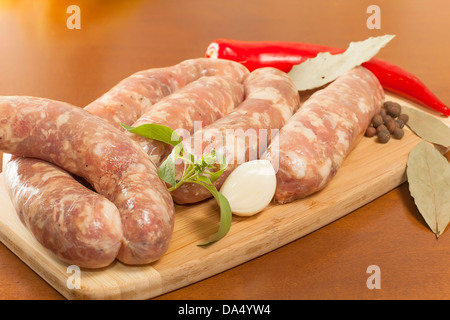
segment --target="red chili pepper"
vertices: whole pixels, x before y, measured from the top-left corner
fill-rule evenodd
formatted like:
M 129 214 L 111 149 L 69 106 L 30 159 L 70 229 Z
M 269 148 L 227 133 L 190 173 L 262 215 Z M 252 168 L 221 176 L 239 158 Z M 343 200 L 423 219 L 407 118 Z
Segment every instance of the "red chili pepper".
M 285 72 L 289 72 L 294 65 L 299 64 L 310 58 L 314 57 L 321 52 L 329 52 L 332 54 L 344 53 L 344 49 L 335 48 L 313 44 L 292 42 L 276 41 L 245 41 L 226 39 L 217 39 L 209 45 L 206 51 L 206 57 L 227 59 L 239 62 L 245 66 L 251 71 L 257 68 L 271 66 L 279 69 Z M 384 89 L 388 90 L 421 104 L 441 113 L 448 117 L 450 116 L 450 108 L 438 99 L 424 83 L 412 74 L 393 64 L 377 58 L 373 58 L 362 65 L 372 72 L 379 80 Z

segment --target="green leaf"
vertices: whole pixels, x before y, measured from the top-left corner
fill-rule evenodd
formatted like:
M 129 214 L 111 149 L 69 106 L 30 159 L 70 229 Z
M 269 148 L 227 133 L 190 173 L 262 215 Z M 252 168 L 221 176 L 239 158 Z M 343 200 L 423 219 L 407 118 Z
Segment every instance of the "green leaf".
M 223 238 L 229 231 L 231 227 L 232 217 L 232 211 L 229 203 L 226 197 L 217 190 L 211 183 L 210 179 L 206 177 L 202 176 L 194 183 L 200 184 L 209 190 L 216 200 L 219 206 L 220 210 L 220 223 L 218 231 L 209 241 L 197 245 L 200 246 L 206 246 L 211 244 Z
M 217 164 L 215 151 L 207 154 L 203 154 L 197 161 L 192 153 L 184 154 L 184 150 L 181 139 L 175 131 L 166 126 L 155 124 L 146 124 L 136 127 L 129 126 L 121 124 L 123 128 L 132 133 L 151 139 L 157 140 L 174 146 L 173 150 L 160 166 L 158 169 L 158 175 L 162 180 L 171 185 L 168 189 L 170 192 L 176 189 L 186 182 L 199 184 L 208 189 L 216 200 L 220 209 L 220 224 L 219 229 L 215 236 L 210 240 L 204 243 L 199 244 L 199 246 L 206 246 L 223 238 L 228 232 L 231 226 L 232 217 L 232 213 L 230 205 L 226 197 L 218 191 L 212 182 L 216 180 L 225 170 L 227 166 L 225 156 L 223 156 L 223 161 L 219 161 L 219 170 L 210 172 L 205 169 L 215 169 Z M 176 181 L 176 160 L 181 158 L 184 162 L 184 168 L 181 180 Z
M 175 148 L 174 148 L 167 158 L 163 162 L 158 169 L 158 175 L 162 180 L 166 182 L 172 186 L 176 186 L 175 171 L 175 153 L 174 155 Z
M 124 124 L 121 124 L 126 130 L 133 133 L 147 138 L 156 140 L 175 146 L 181 143 L 182 141 L 179 135 L 172 129 L 166 126 L 152 123 L 153 124 L 144 124 L 137 127 L 128 126 Z
M 201 159 L 200 160 L 201 165 L 203 168 L 207 168 L 213 166 L 216 162 L 215 154 L 214 149 L 212 153 L 210 153 L 202 155 Z
M 171 152 L 158 169 L 158 174 L 160 178 L 164 181 L 168 183 L 173 187 L 175 188 L 177 183 L 176 178 L 176 170 L 175 168 L 176 160 L 183 157 L 182 156 L 181 154 L 183 150 L 182 144 L 180 144 L 175 146 L 174 147 Z
M 223 160 L 219 161 L 219 170 L 212 172 L 207 172 L 207 173 L 210 177 L 210 178 L 213 182 L 217 180 L 227 168 L 227 164 L 225 155 L 222 155 L 222 159 Z M 219 156 L 218 154 L 217 156 Z
M 212 182 L 209 177 L 201 175 L 197 177 L 195 182 L 197 182 L 207 188 L 211 193 L 215 192 L 218 192 L 216 188 L 214 186 Z M 211 192 L 211 188 L 213 188 L 212 192 Z

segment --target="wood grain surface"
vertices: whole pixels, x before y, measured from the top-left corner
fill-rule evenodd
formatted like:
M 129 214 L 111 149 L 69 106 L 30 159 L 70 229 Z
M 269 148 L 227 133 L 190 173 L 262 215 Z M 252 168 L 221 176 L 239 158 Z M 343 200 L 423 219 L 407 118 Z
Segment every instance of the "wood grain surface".
M 81 10 L 81 30 L 70 30 L 66 27 L 68 0 L 26 1 L 0 1 L 0 95 L 33 95 L 66 101 L 82 107 L 105 92 L 120 80 L 138 70 L 174 64 L 188 58 L 202 56 L 207 45 L 216 38 L 226 37 L 247 40 L 283 40 L 315 43 L 344 48 L 351 41 L 388 33 L 397 35 L 394 41 L 380 52 L 379 57 L 399 65 L 422 79 L 445 103 L 450 104 L 450 58 L 450 22 L 448 15 L 450 4 L 447 0 L 376 1 L 381 10 L 381 29 L 368 29 L 366 23 L 369 15 L 366 11 L 373 1 L 359 0 L 276 1 L 272 0 L 246 1 L 167 0 L 163 1 L 109 1 L 81 0 L 77 2 Z M 450 239 L 446 231 L 437 241 L 425 224 L 409 195 L 408 184 L 404 183 L 334 222 L 265 254 L 218 274 L 214 272 L 206 279 L 158 296 L 159 299 L 450 299 L 450 289 L 445 280 L 450 274 Z M 63 295 L 5 246 L 0 243 L 0 299 L 65 299 Z M 381 271 L 381 289 L 369 290 L 366 285 L 369 265 L 378 265 Z

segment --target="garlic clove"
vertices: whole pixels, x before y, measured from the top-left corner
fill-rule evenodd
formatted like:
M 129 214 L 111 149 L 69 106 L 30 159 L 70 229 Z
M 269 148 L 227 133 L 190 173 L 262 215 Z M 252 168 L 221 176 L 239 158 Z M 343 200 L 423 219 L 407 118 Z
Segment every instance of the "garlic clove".
M 2 168 L 1 168 L 0 172 L 1 172 L 5 171 L 5 167 L 6 165 L 10 160 L 12 156 L 12 155 L 7 153 L 3 153 L 2 155 L 2 159 L 0 159 L 0 163 Z M 0 153 L 1 155 L 1 151 Z
M 276 186 L 276 176 L 275 171 L 270 161 L 266 160 L 252 160 L 239 165 L 227 178 L 221 187 L 220 191 L 228 200 L 233 213 L 240 216 L 250 216 L 260 212 L 270 203 L 274 195 Z

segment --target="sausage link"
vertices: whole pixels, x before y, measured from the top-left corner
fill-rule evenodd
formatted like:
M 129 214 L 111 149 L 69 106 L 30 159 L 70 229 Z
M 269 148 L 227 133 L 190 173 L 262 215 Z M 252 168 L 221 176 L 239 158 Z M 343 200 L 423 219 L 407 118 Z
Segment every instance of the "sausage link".
M 384 92 L 377 78 L 369 71 L 362 67 L 357 67 L 341 76 L 325 88 L 314 93 L 291 118 L 285 126 L 280 130 L 279 134 L 268 148 L 264 157 L 271 161 L 277 172 L 277 185 L 274 200 L 280 203 L 287 203 L 307 196 L 324 188 L 335 175 L 345 158 L 359 141 L 372 118 L 375 113 L 379 112 L 384 98 Z
M 208 153 L 213 150 L 226 156 L 227 168 L 213 184 L 219 189 L 231 172 L 241 163 L 258 158 L 263 153 L 270 142 L 274 132 L 281 128 L 299 107 L 300 103 L 298 92 L 289 76 L 283 72 L 274 68 L 267 67 L 254 70 L 244 82 L 246 98 L 232 113 L 197 131 L 191 138 L 190 143 L 187 147 L 198 157 L 203 153 Z M 186 183 L 171 193 L 175 202 L 179 204 L 195 203 L 211 197 L 210 191 L 197 184 Z M 177 169 L 178 175 L 182 165 Z
M 240 82 L 247 76 L 248 71 L 243 65 L 229 60 L 221 59 L 196 58 L 183 61 L 176 65 L 168 67 L 158 68 L 154 68 L 137 72 L 126 78 L 121 81 L 106 93 L 86 106 L 85 109 L 91 113 L 100 116 L 110 123 L 114 123 L 118 126 L 122 123 L 127 125 L 131 125 L 155 103 L 167 96 L 177 91 L 189 83 L 198 79 L 203 76 L 226 75 Z
M 242 83 L 235 80 L 229 77 L 215 76 L 204 76 L 197 80 L 192 82 L 177 92 L 170 95 L 162 99 L 151 108 L 132 125 L 135 127 L 145 124 L 154 123 L 167 126 L 175 130 L 182 129 L 182 135 L 190 135 L 197 129 L 210 124 L 216 120 L 231 112 L 237 105 L 241 103 L 244 97 L 244 91 Z M 171 149 L 169 145 L 156 140 L 149 139 L 133 134 L 129 135 L 136 141 L 151 158 L 156 165 L 159 166 L 163 158 L 169 154 Z
M 79 224 L 73 226 L 68 234 L 65 229 L 58 229 L 47 220 L 48 224 L 45 229 L 38 227 L 38 223 L 50 212 L 57 216 L 61 225 L 72 224 L 74 220 L 81 221 L 78 217 L 87 217 L 96 213 L 89 210 L 93 207 L 97 208 L 107 200 L 79 184 L 60 168 L 54 166 L 46 161 L 28 158 L 21 158 L 11 162 L 6 184 L 21 219 L 29 221 L 26 225 L 40 242 L 64 261 L 86 267 L 95 268 L 104 266 L 115 256 L 114 249 L 119 250 L 117 246 L 112 246 L 109 252 L 99 246 L 98 235 L 84 234 L 83 230 L 91 226 Z M 165 68 L 153 69 L 138 72 L 122 81 L 108 92 L 85 108 L 90 112 L 116 125 L 122 123 L 131 124 L 138 118 L 139 114 L 163 97 L 170 94 L 199 77 L 218 75 L 230 75 L 240 81 L 249 74 L 246 68 L 237 63 L 231 63 L 226 60 L 214 60 L 201 58 L 184 61 L 177 65 Z M 111 220 L 110 233 L 121 229 L 121 225 L 111 225 L 118 220 L 96 214 L 94 223 L 107 226 L 109 222 L 102 220 L 107 218 Z M 74 240 L 69 250 L 65 250 L 60 240 L 65 239 L 69 235 L 74 239 L 82 238 L 84 242 Z M 52 186 L 43 186 L 41 182 L 50 174 L 52 175 Z M 23 205 L 19 197 L 23 197 L 36 205 Z M 30 168 L 39 168 L 34 170 L 33 179 L 26 178 Z M 64 185 L 71 186 L 63 192 L 57 192 Z M 53 206 L 52 204 L 65 202 L 65 206 Z M 41 199 L 46 200 L 39 206 Z M 40 190 L 33 193 L 29 190 Z M 61 211 L 54 211 L 57 207 Z M 68 204 L 72 199 L 72 205 Z M 103 232 L 108 233 L 108 229 Z M 78 199 L 87 199 L 82 201 Z
M 15 157 L 6 164 L 4 174 L 5 182 L 13 204 L 20 219 L 42 245 L 64 262 L 87 268 L 100 268 L 108 265 L 115 260 L 122 243 L 122 226 L 119 213 L 115 205 L 105 198 L 83 186 L 66 171 L 39 159 Z M 61 188 L 65 189 L 61 197 Z
M 174 208 L 173 201 L 165 186 L 158 176 L 156 167 L 140 147 L 118 128 L 91 114 L 84 110 L 65 103 L 42 98 L 28 97 L 0 97 L 0 150 L 18 155 L 46 160 L 74 174 L 84 178 L 99 193 L 114 203 L 120 212 L 124 239 L 117 258 L 126 264 L 142 264 L 156 261 L 166 250 L 173 230 Z

